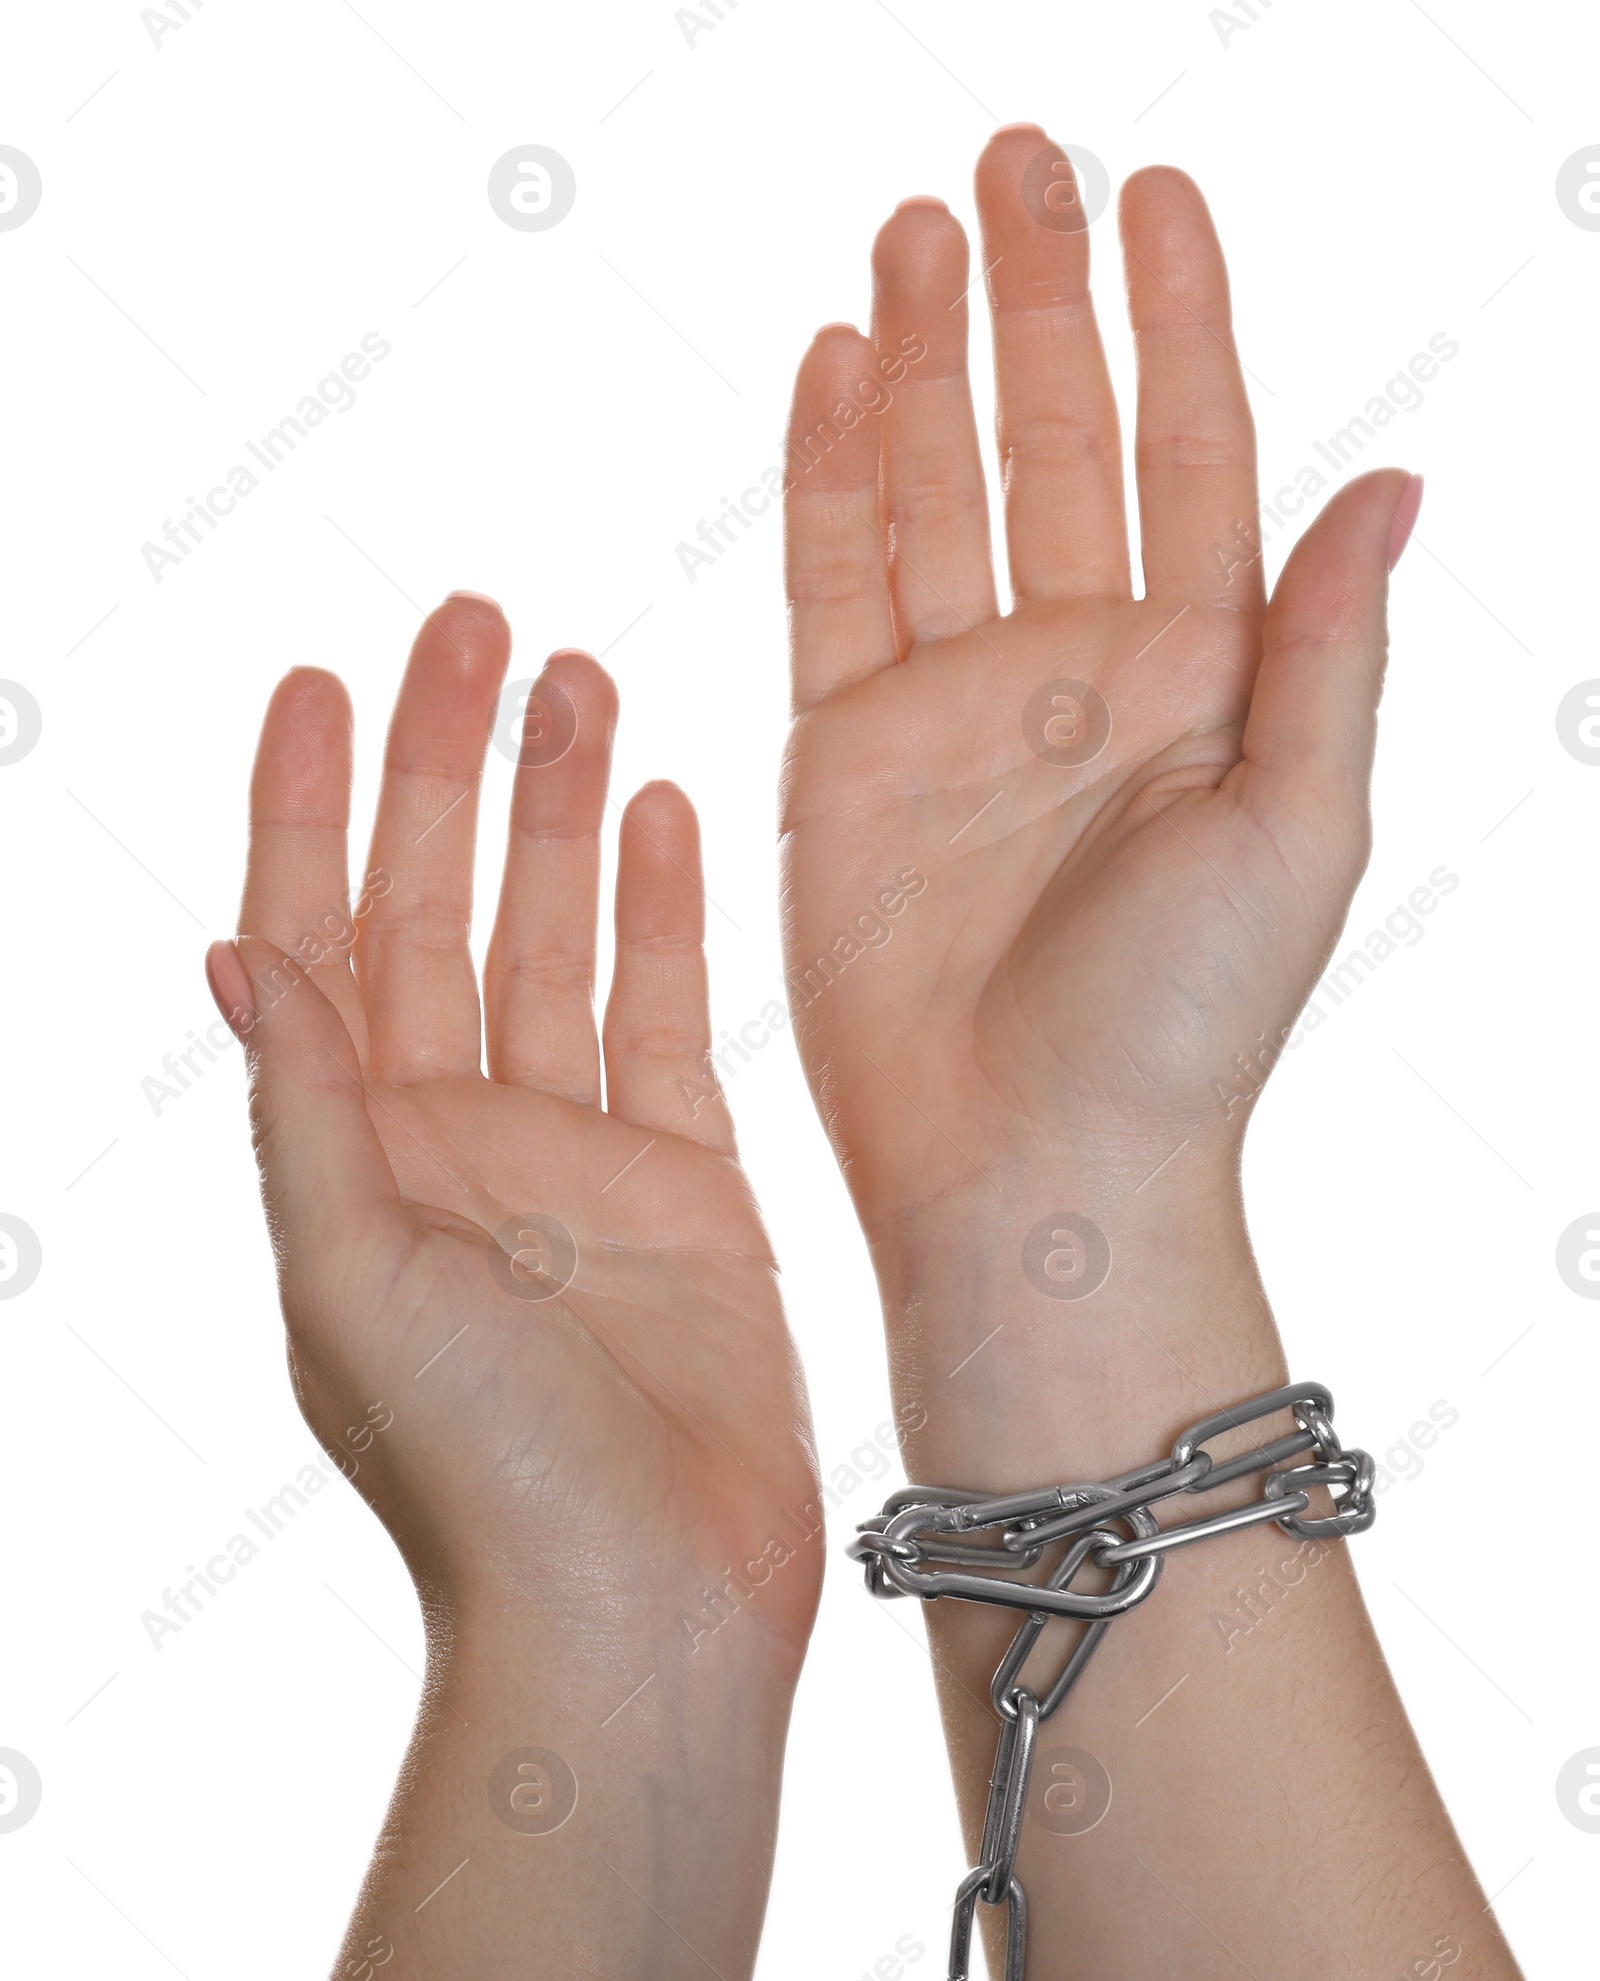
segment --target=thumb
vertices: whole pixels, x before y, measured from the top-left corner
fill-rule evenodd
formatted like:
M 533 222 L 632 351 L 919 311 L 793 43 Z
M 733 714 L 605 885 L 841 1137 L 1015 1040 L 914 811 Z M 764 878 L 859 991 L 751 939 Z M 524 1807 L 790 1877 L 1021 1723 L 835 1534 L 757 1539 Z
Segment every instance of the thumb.
M 213 944 L 205 959 L 209 984 L 221 1012 L 245 1047 L 251 1075 L 251 1121 L 268 1222 L 282 1274 L 292 1255 L 296 1277 L 327 1285 L 347 1268 L 354 1250 L 369 1256 L 372 1229 L 400 1244 L 411 1235 L 391 1168 L 369 1114 L 359 1058 L 336 1008 L 305 969 L 260 937 Z
M 1337 812 L 1364 814 L 1376 738 L 1376 720 L 1387 654 L 1387 579 L 1414 526 L 1422 495 L 1422 477 L 1391 468 L 1363 476 L 1336 493 L 1295 547 L 1274 590 L 1265 619 L 1263 653 L 1243 740 L 1243 757 L 1253 779 L 1291 810 L 1302 810 L 1308 796 Z

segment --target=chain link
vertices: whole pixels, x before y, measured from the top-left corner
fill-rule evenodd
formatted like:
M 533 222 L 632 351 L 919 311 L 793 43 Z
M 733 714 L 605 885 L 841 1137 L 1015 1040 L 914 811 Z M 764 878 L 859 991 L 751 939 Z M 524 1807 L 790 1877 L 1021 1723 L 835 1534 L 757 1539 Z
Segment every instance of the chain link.
M 975 1906 L 1007 1907 L 1005 1981 L 1024 1981 L 1028 1902 L 1014 1869 L 1040 1725 L 1060 1709 L 1114 1620 L 1149 1598 L 1171 1549 L 1270 1520 L 1297 1539 L 1325 1539 L 1362 1532 L 1374 1522 L 1374 1462 L 1366 1452 L 1343 1447 L 1333 1429 L 1333 1395 L 1318 1383 L 1276 1389 L 1203 1419 L 1180 1435 L 1169 1456 L 1103 1482 L 1079 1482 L 1002 1495 L 959 1489 L 906 1487 L 891 1495 L 880 1514 L 862 1523 L 847 1552 L 864 1566 L 867 1587 L 874 1596 L 973 1601 L 1023 1610 L 1024 1618 L 994 1675 L 989 1697 L 1001 1724 L 978 1860 L 956 1891 L 948 1981 L 967 1981 Z M 1204 1493 L 1264 1472 L 1260 1499 L 1241 1507 L 1161 1527 L 1148 1509 L 1160 1501 Z M 1060 1670 L 1042 1690 L 1022 1682 L 1022 1673 L 1046 1627 L 1057 1617 L 1077 1618 L 1083 1626 Z M 1288 1409 L 1298 1428 L 1218 1462 L 1206 1448 L 1213 1439 Z M 1109 1586 L 1093 1594 L 1072 1586 L 1086 1566 L 1110 1571 Z M 1065 1543 L 1061 1556 L 1040 1580 L 1018 1579 L 1053 1547 Z M 1333 1514 L 1309 1515 L 1316 1487 L 1334 1498 Z M 1309 1464 L 1284 1464 L 1310 1452 Z

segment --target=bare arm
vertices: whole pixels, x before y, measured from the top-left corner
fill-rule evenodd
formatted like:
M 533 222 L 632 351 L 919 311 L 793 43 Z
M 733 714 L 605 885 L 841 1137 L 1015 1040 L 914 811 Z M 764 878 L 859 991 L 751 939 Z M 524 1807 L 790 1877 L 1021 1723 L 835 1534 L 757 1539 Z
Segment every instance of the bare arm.
M 491 601 L 454 594 L 420 628 L 395 710 L 365 884 L 351 900 L 347 858 L 352 716 L 340 682 L 313 668 L 290 673 L 267 711 L 252 790 L 252 845 L 239 940 L 211 951 L 212 989 L 249 1052 L 253 1122 L 298 1399 L 329 1450 L 364 1425 L 358 1486 L 391 1533 L 415 1580 L 430 1642 L 424 1711 L 335 1974 L 351 1981 L 390 1971 L 441 1977 L 748 1975 L 753 1964 L 770 1871 L 783 1737 L 821 1580 L 820 1549 L 793 1515 L 815 1496 L 806 1396 L 778 1301 L 775 1266 L 706 1061 L 709 1040 L 698 829 L 676 787 L 648 785 L 625 809 L 618 857 L 616 961 L 603 1030 L 592 1009 L 599 858 L 616 704 L 613 684 L 587 655 L 558 653 L 533 686 L 512 800 L 504 886 L 481 995 L 468 943 L 478 787 L 510 651 L 510 629 Z
M 1136 174 L 1121 199 L 1124 263 L 1140 370 L 1135 449 L 1144 585 L 1133 590 L 1116 407 L 1088 293 L 1088 228 L 1066 158 L 1036 126 L 998 132 L 977 168 L 1013 611 L 998 612 L 979 442 L 966 373 L 968 254 L 963 230 L 938 200 L 907 201 L 878 236 L 871 338 L 839 325 L 821 333 L 800 367 L 791 432 L 788 544 L 796 706 L 783 801 L 789 959 L 800 1050 L 878 1266 L 895 1385 L 928 1411 L 905 1456 L 914 1482 L 999 1491 L 1104 1477 L 1163 1456 L 1186 1424 L 1288 1377 L 1245 1231 L 1236 1177 L 1248 1106 L 1326 961 L 1368 852 L 1367 796 L 1384 659 L 1387 574 L 1414 521 L 1421 484 L 1390 469 L 1341 489 L 1297 545 L 1269 603 L 1262 577 L 1253 436 L 1219 245 L 1197 188 L 1166 168 Z M 1269 1527 L 1174 1553 L 1152 1601 L 1116 1623 L 1044 1739 L 1018 1866 L 1034 1912 L 1029 1978 L 1415 1974 L 1458 1960 L 1475 1976 L 1515 1972 L 1421 1759 L 1364 1613 L 1343 1542 L 1312 1552 Z M 976 1853 L 997 1728 L 987 1689 L 1016 1615 L 942 1599 L 928 1613 L 969 1847 Z M 1112 1791 L 1103 1819 L 1079 1836 L 1037 1819 L 1061 1747 L 1085 1750 Z M 1039 1237 L 1076 1218 L 1096 1228 L 1107 1261 L 1040 1273 Z M 1084 1793 L 1068 1757 L 1049 1816 Z M 1360 1443 L 1360 1399 L 1344 1398 L 1343 1423 Z

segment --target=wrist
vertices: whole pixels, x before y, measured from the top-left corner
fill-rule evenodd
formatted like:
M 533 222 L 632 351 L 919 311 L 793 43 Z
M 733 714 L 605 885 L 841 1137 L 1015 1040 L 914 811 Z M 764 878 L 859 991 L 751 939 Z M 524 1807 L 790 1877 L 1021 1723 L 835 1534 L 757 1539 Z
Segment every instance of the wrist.
M 421 1972 L 506 1977 L 523 1974 L 532 1946 L 541 1972 L 602 1973 L 627 1981 L 703 1973 L 707 1964 L 733 1981 L 753 1967 L 771 1864 L 795 1662 L 770 1655 L 750 1618 L 729 1617 L 713 1639 L 611 1626 L 603 1616 L 463 1615 L 432 1606 L 427 1679 L 412 1748 L 336 1974 L 358 1976 L 386 1945 Z
M 1152 1457 L 1193 1417 L 1285 1381 L 1281 1348 L 1250 1245 L 1234 1164 L 1183 1164 L 1181 1155 L 1154 1175 L 1136 1165 L 1091 1167 L 1066 1160 L 990 1181 L 977 1177 L 877 1234 L 873 1246 L 905 1439 L 909 1476 L 949 1485 L 1018 1486 L 1117 1469 L 1141 1451 Z
M 588 1589 L 533 1603 L 495 1591 L 462 1596 L 423 1591 L 430 1687 L 459 1687 L 496 1714 L 549 1713 L 580 1727 L 611 1728 L 634 1718 L 625 1702 L 649 1698 L 650 1708 L 633 1729 L 681 1744 L 720 1722 L 734 1696 L 748 1708 L 751 1729 L 763 1715 L 782 1735 L 806 1649 L 773 1621 L 785 1594 L 781 1583 L 820 1571 L 821 1536 L 804 1540 L 797 1528 L 786 1545 L 758 1562 L 668 1571 L 662 1559 L 628 1568 L 609 1562 Z
M 427 1631 L 431 1660 L 467 1655 L 479 1671 L 499 1661 L 509 1670 L 581 1668 L 620 1677 L 636 1666 L 672 1665 L 685 1653 L 697 1685 L 736 1684 L 792 1693 L 805 1656 L 822 1581 L 824 1544 L 808 1509 L 815 1504 L 814 1473 L 802 1463 L 782 1494 L 764 1479 L 745 1498 L 663 1508 L 666 1518 L 642 1532 L 566 1520 L 481 1521 L 468 1539 L 457 1524 L 448 1539 L 430 1535 L 425 1548 L 405 1550 Z
M 764 1795 L 768 1776 L 780 1765 L 797 1672 L 788 1660 L 775 1660 L 747 1618 L 728 1614 L 719 1630 L 695 1643 L 687 1629 L 649 1636 L 608 1632 L 597 1619 L 575 1618 L 561 1630 L 509 1633 L 499 1621 L 488 1631 L 474 1623 L 432 1640 L 423 1715 L 434 1727 L 471 1728 L 479 1760 L 493 1764 L 519 1743 L 544 1746 L 559 1754 L 577 1778 L 588 1813 L 579 1830 L 597 1826 L 619 1843 L 647 1819 L 642 1785 L 651 1784 L 649 1800 L 682 1793 L 706 1802 L 683 1841 L 717 1850 L 719 1835 L 744 1820 L 738 1804 L 749 1787 Z M 495 1801 L 485 1776 L 486 1807 Z
M 429 1669 L 484 1694 L 514 1700 L 552 1697 L 591 1705 L 609 1698 L 620 1682 L 654 1672 L 683 1713 L 712 1713 L 730 1692 L 787 1703 L 796 1686 L 805 1651 L 766 1627 L 760 1614 L 762 1590 L 750 1578 L 713 1575 L 699 1584 L 640 1598 L 636 1614 L 615 1615 L 616 1605 L 599 1590 L 586 1602 L 535 1611 L 500 1604 L 465 1607 L 425 1603 Z M 821 1542 L 813 1540 L 806 1552 L 818 1552 Z

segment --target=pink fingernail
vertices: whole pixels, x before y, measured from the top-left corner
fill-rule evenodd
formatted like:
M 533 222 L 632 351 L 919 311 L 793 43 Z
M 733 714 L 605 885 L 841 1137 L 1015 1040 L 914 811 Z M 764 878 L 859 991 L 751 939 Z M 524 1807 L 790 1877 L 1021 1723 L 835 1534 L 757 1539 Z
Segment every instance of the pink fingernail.
M 230 1028 L 241 1042 L 245 1042 L 257 1018 L 249 978 L 235 947 L 230 941 L 218 940 L 208 949 L 205 966 L 208 984 L 218 1008 Z
M 1423 493 L 1423 476 L 1413 473 L 1408 480 L 1392 517 L 1388 546 L 1388 570 L 1393 572 L 1412 534 L 1420 509 Z

